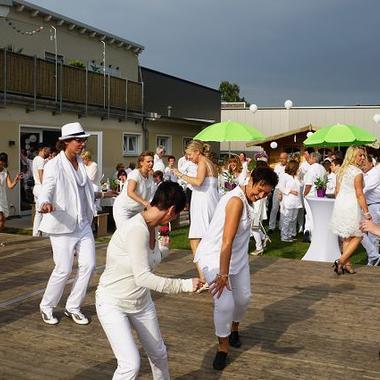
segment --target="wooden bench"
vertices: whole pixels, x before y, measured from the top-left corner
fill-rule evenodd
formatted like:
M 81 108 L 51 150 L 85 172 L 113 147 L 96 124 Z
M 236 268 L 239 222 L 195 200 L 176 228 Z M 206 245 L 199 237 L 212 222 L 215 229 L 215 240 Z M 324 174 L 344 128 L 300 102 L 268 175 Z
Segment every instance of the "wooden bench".
M 109 213 L 100 213 L 94 217 L 94 221 L 96 228 L 96 236 L 99 237 L 107 235 L 108 229 L 107 231 L 108 221 L 108 217 Z

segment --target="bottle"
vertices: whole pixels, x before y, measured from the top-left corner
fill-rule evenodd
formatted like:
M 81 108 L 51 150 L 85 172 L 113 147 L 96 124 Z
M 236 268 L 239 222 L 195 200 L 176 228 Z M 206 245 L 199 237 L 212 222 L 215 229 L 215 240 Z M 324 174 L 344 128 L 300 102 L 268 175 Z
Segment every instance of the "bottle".
M 109 191 L 111 187 L 110 184 L 110 180 L 111 179 L 107 178 L 106 183 L 106 191 Z

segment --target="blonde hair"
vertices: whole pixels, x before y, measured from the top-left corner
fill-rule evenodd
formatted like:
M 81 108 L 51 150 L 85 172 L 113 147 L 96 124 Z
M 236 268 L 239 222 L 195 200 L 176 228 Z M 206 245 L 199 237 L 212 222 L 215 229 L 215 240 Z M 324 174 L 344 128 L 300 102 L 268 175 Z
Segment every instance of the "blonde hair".
M 230 170 L 230 165 L 231 163 L 235 163 L 236 165 L 236 172 L 241 173 L 242 171 L 242 165 L 239 158 L 235 157 L 233 157 L 228 159 L 227 166 L 229 172 L 232 173 L 231 168 Z
M 144 151 L 138 156 L 137 163 L 137 168 L 141 168 L 141 162 L 143 162 L 146 156 L 149 156 L 153 158 L 154 157 L 154 153 L 151 151 Z
M 366 152 L 366 149 L 362 146 L 350 146 L 347 150 L 345 155 L 344 160 L 337 173 L 338 180 L 341 181 L 342 178 L 348 167 L 351 165 L 357 166 L 357 165 L 355 161 L 356 159 L 356 155 L 359 150 L 364 150 L 362 151 Z
M 186 148 L 186 153 L 190 152 L 199 151 L 200 153 L 208 158 L 212 155 L 211 147 L 210 144 L 204 143 L 201 141 L 197 140 L 193 140 L 189 142 Z
M 90 152 L 91 151 L 85 151 L 81 153 L 82 160 L 83 159 L 91 160 L 92 156 Z

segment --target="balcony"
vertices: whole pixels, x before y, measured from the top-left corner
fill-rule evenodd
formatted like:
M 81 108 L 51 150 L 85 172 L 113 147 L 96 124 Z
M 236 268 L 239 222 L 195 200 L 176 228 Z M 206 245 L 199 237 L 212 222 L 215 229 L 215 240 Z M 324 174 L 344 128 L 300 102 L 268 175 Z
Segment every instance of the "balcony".
M 141 116 L 143 109 L 143 98 L 142 83 L 127 80 L 89 71 L 84 69 L 47 61 L 36 57 L 24 55 L 0 49 L 0 99 L 5 106 L 8 102 L 24 104 L 28 110 L 32 111 L 42 107 L 51 109 L 55 112 L 71 111 L 77 112 L 83 116 L 90 114 L 98 115 L 104 118 L 110 118 L 114 117 L 125 119 L 128 115 Z

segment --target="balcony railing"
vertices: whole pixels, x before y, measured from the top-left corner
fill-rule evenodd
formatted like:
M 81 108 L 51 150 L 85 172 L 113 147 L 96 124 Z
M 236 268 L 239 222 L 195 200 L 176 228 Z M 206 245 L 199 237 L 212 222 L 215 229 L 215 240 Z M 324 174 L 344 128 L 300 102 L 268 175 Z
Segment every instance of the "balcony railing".
M 24 55 L 0 49 L 0 93 L 5 104 L 10 97 L 22 97 L 32 103 L 35 109 L 39 103 L 52 103 L 56 110 L 70 110 L 70 108 L 86 113 L 90 110 L 99 111 L 103 114 L 114 115 L 127 115 L 128 112 L 139 113 L 143 112 L 143 98 L 142 83 L 132 81 L 92 72 L 87 70 L 66 65 L 60 63 L 56 64 L 36 57 Z

